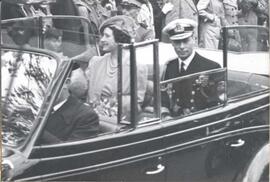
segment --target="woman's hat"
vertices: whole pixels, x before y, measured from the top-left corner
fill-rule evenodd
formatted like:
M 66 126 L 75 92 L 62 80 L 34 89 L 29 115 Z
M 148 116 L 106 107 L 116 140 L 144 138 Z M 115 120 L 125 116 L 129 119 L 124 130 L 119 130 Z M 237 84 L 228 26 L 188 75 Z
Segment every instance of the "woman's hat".
M 106 27 L 111 27 L 116 29 L 133 38 L 136 36 L 136 25 L 133 19 L 132 18 L 125 15 L 116 15 L 118 16 L 114 16 L 106 20 L 101 24 L 100 29 L 99 27 L 100 32 L 103 32 Z
M 123 0 L 120 5 L 123 7 L 129 7 L 132 8 L 130 7 L 140 8 L 141 7 L 143 3 L 141 1 L 135 0 Z

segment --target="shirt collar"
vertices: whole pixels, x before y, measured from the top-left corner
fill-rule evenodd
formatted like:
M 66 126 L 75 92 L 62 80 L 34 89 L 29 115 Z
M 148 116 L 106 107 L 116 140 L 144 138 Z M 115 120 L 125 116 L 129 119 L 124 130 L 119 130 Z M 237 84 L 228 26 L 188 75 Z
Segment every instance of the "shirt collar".
M 182 60 L 179 58 L 178 57 L 179 63 L 179 70 L 181 70 L 181 63 L 184 62 L 184 68 L 186 71 L 188 67 L 195 55 L 195 51 L 193 50 L 190 56 L 184 60 Z
M 68 100 L 66 99 L 62 101 L 57 104 L 53 107 L 53 111 L 56 111 Z

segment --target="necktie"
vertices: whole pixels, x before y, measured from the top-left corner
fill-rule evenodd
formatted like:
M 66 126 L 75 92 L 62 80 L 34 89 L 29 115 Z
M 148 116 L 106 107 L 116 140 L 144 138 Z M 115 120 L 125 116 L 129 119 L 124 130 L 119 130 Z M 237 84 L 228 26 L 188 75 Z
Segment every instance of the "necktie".
M 184 71 L 186 71 L 184 67 L 185 65 L 185 63 L 183 62 L 181 62 L 181 66 L 180 73 L 182 74 L 186 72 Z

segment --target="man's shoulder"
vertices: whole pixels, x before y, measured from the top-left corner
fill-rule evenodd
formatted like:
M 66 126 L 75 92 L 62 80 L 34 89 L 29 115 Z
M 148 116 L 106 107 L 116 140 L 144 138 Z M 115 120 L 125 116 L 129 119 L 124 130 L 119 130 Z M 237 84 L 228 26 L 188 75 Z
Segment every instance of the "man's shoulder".
M 166 67 L 171 66 L 175 66 L 178 62 L 178 58 L 174 58 L 175 59 L 168 60 L 165 64 L 168 66 Z
M 81 112 L 91 114 L 96 114 L 94 110 L 91 105 L 90 105 L 87 103 L 81 101 L 77 101 L 79 102 L 78 107 L 79 105 L 78 109 L 79 111 L 77 112 Z
M 207 58 L 203 56 L 202 56 L 196 52 L 194 58 L 194 60 L 198 61 L 198 63 L 201 63 L 199 64 L 212 68 L 210 69 L 220 68 L 221 66 L 217 63 L 214 61 Z

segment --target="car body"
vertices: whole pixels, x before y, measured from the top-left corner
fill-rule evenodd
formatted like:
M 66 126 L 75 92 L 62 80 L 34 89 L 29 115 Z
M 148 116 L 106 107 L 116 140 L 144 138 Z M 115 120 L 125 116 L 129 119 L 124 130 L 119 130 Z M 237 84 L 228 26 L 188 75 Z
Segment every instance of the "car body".
M 80 62 L 78 57 L 71 58 L 82 52 L 77 52 L 64 59 L 54 52 L 38 48 L 18 46 L 3 44 L 1 50 L 2 62 L 2 73 L 11 74 L 8 78 L 1 77 L 2 87 L 7 90 L 2 95 L 3 110 L 2 153 L 2 176 L 4 180 L 34 181 L 38 180 L 101 181 L 238 181 L 247 179 L 253 168 L 253 161 L 263 155 L 259 172 L 261 180 L 268 177 L 269 160 L 266 156 L 270 153 L 265 149 L 269 144 L 269 69 L 255 70 L 244 64 L 243 57 L 248 57 L 252 63 L 256 60 L 256 65 L 269 63 L 267 59 L 268 52 L 244 53 L 239 53 L 228 52 L 224 46 L 224 55 L 222 51 L 198 50 L 201 54 L 207 55 L 220 64 L 222 68 L 194 74 L 170 80 L 162 80 L 162 72 L 166 66 L 166 62 L 175 56 L 172 47 L 154 40 L 148 42 L 119 45 L 120 54 L 124 49 L 130 53 L 130 81 L 131 93 L 129 119 L 121 117 L 127 113 L 122 113 L 121 67 L 118 79 L 118 108 L 116 117 L 99 114 L 100 122 L 100 133 L 96 136 L 74 141 L 65 141 L 58 143 L 46 144 L 39 142 L 55 102 L 67 78 Z M 209 100 L 213 99 L 215 104 L 204 108 L 177 116 L 163 116 L 169 112 L 162 107 L 161 98 L 161 93 L 170 91 L 168 85 L 187 80 L 192 84 L 192 90 L 206 93 Z M 143 111 L 137 108 L 138 103 L 137 99 L 138 95 L 137 80 L 139 67 L 143 65 L 148 68 L 147 81 L 153 85 L 150 95 L 151 104 L 146 102 Z M 202 78 L 208 77 L 206 84 L 218 89 L 219 93 L 212 95 L 205 92 Z M 92 47 L 98 50 L 96 40 L 92 39 Z M 35 67 L 29 75 L 30 65 Z M 261 27 L 250 27 L 255 29 L 266 30 Z M 230 58 L 236 58 L 236 63 Z M 121 57 L 118 62 L 121 66 Z M 12 71 L 16 70 L 14 75 Z

